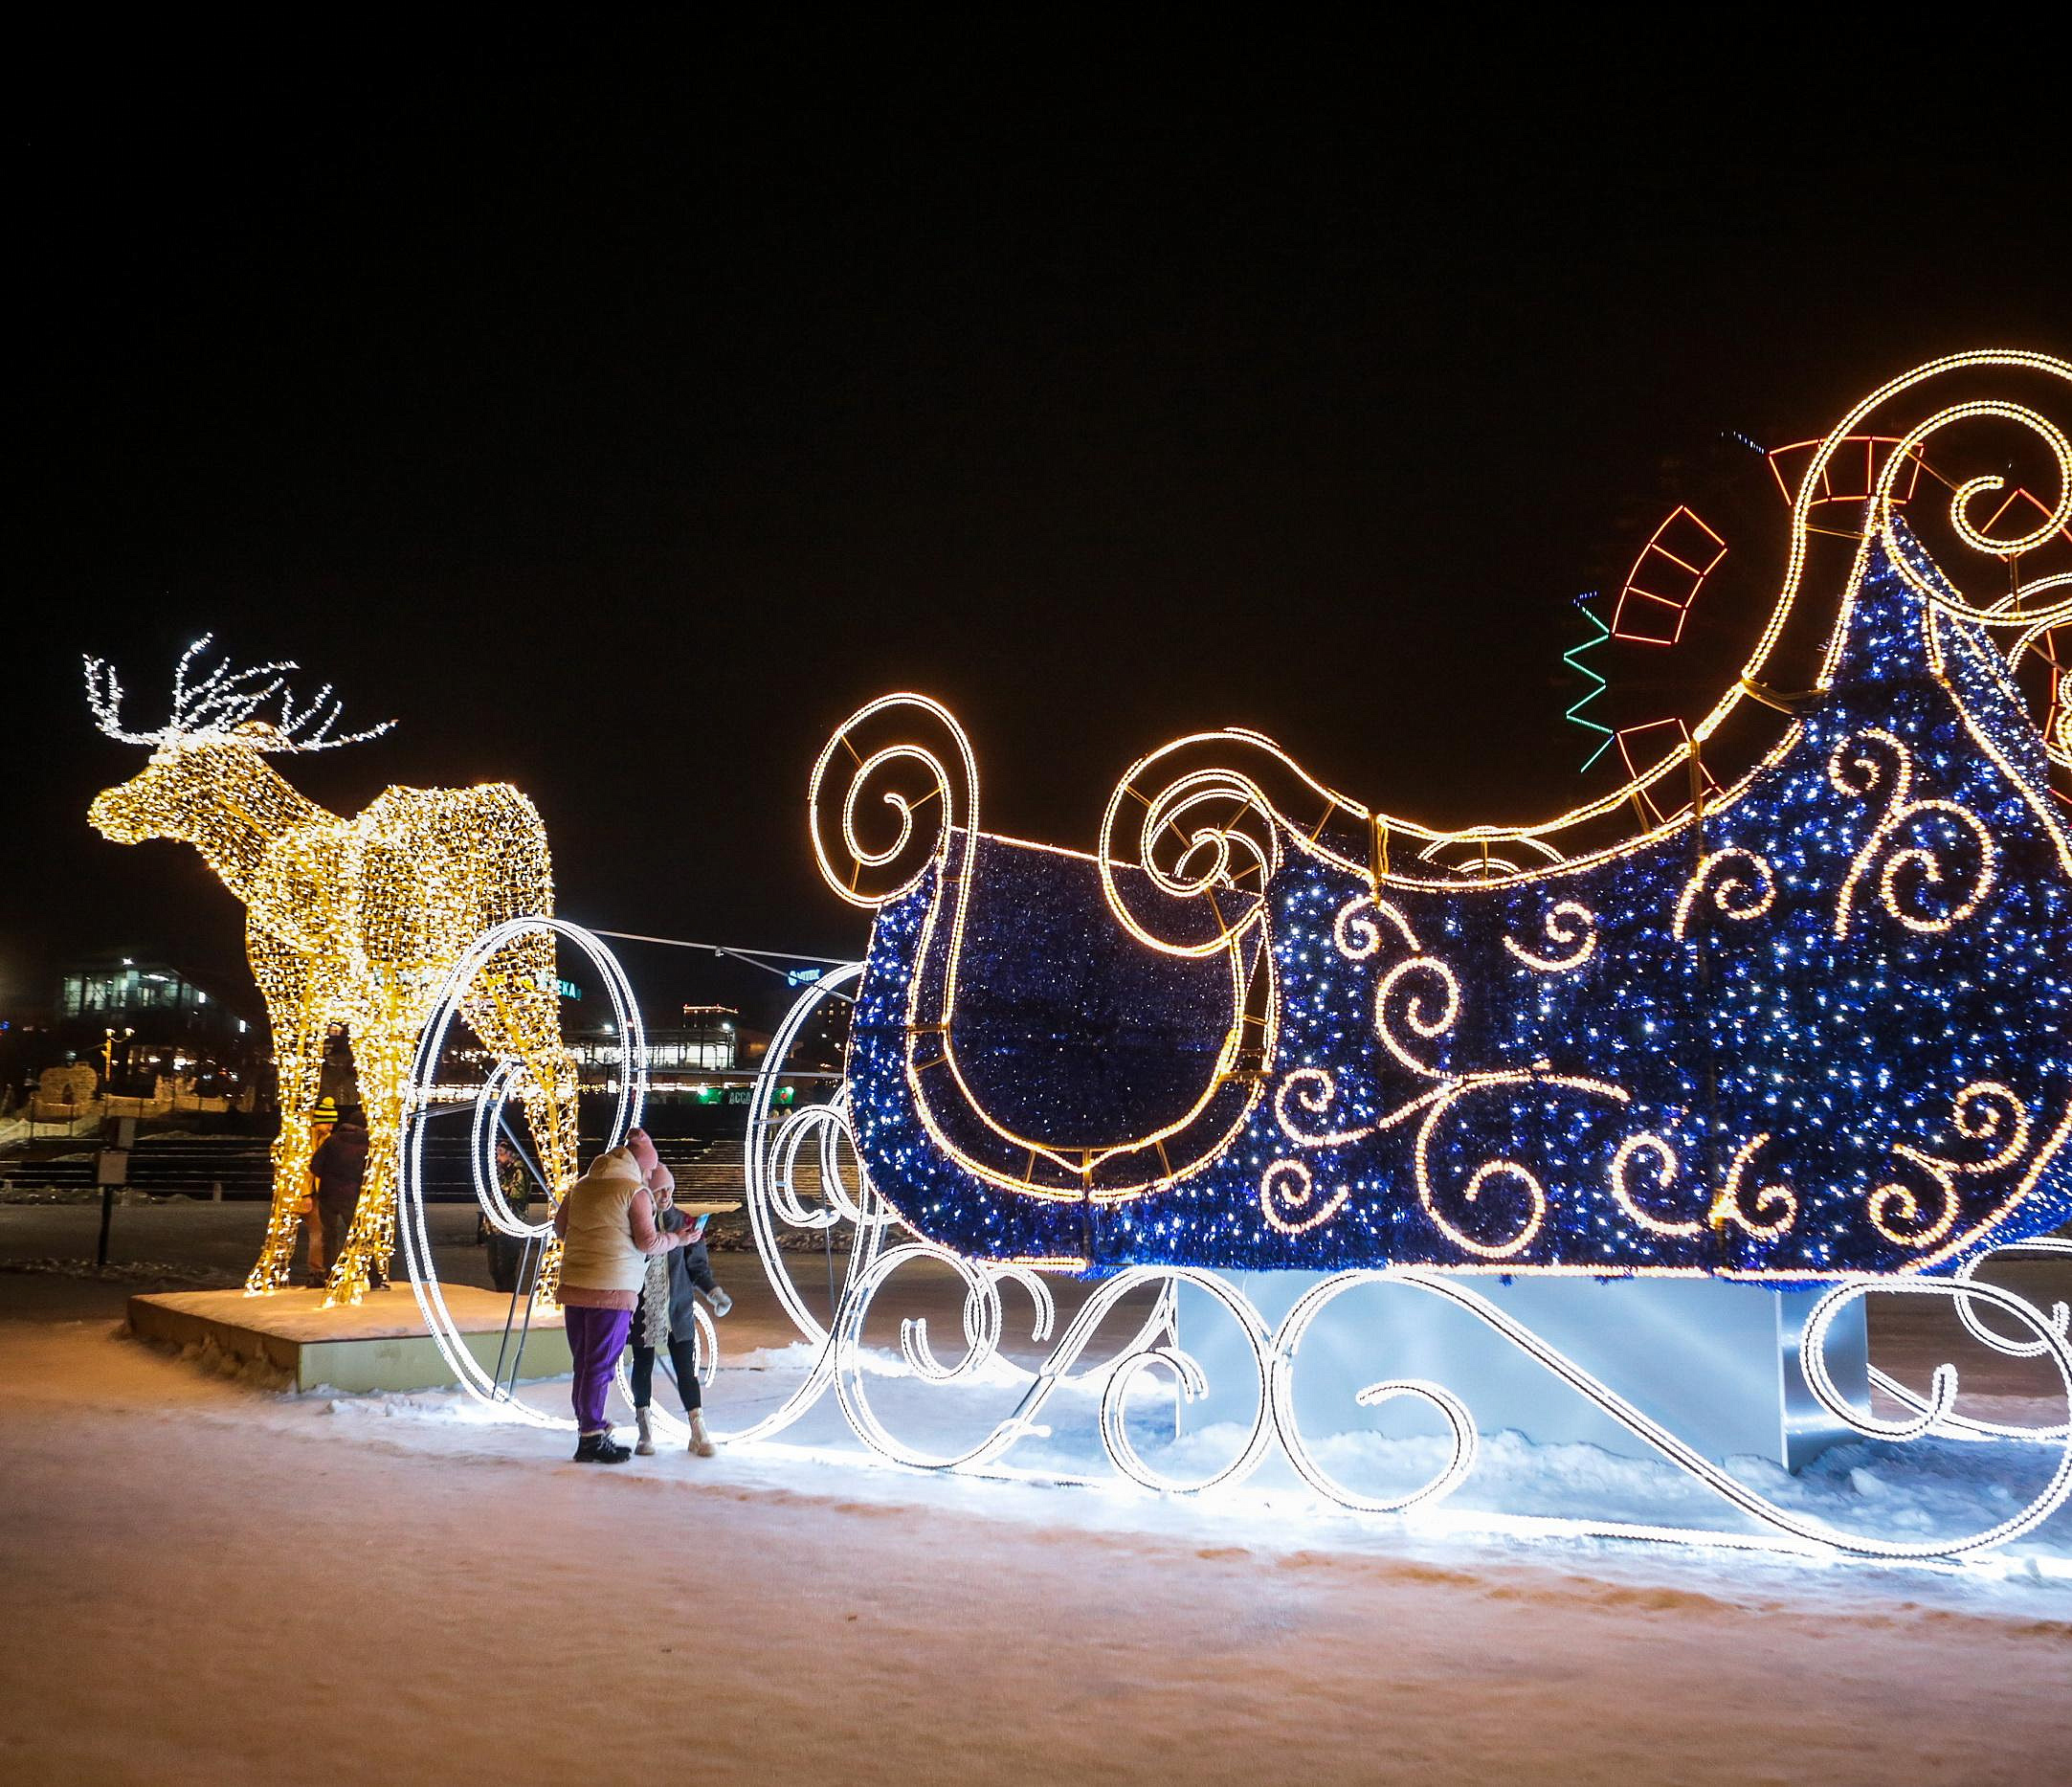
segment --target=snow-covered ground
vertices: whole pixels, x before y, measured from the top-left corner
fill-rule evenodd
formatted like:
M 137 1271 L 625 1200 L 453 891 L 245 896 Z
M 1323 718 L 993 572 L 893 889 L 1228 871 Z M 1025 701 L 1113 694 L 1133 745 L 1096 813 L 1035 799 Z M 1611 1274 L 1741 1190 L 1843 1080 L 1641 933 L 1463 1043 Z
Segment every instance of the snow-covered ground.
M 1142 1780 L 2059 1780 L 2072 1733 L 2072 1509 L 1977 1568 L 1894 1568 L 1520 1535 L 1484 1510 L 1522 1508 L 1738 1523 L 1661 1468 L 1594 1451 L 1494 1439 L 1443 1521 L 1405 1524 L 1343 1514 L 1268 1474 L 1214 1500 L 1161 1499 L 1118 1483 L 1098 1455 L 1090 1396 L 1061 1396 L 1006 1481 L 938 1477 L 864 1462 L 830 1401 L 778 1442 L 699 1462 L 674 1450 L 612 1470 L 573 1465 L 561 1436 L 493 1420 L 455 1392 L 372 1398 L 284 1394 L 116 1336 L 122 1286 L 0 1273 L 0 1776 L 29 1780 L 665 1778 L 842 1781 Z M 1766 1492 L 1836 1520 L 1869 1514 L 1928 1530 L 2035 1469 L 2016 1449 L 1851 1446 L 1796 1479 L 1744 1466 Z M 783 1398 L 809 1364 L 740 1258 L 720 1266 L 743 1300 L 711 1401 L 716 1427 L 739 1428 Z M 886 1371 L 868 1380 L 887 1427 L 919 1445 L 968 1441 L 1014 1400 L 1009 1373 L 929 1390 Z M 1408 1480 L 1439 1463 L 1437 1438 L 1333 1441 L 1325 1461 L 1348 1475 Z M 2042 1411 L 2013 1373 L 1981 1381 L 2001 1415 Z M 1927 1359 L 1938 1337 L 1904 1329 L 1880 1337 L 1884 1361 Z M 1234 1436 L 1212 1429 L 1179 1450 L 1212 1456 Z M 565 1384 L 532 1389 L 541 1407 L 565 1407 Z M 457 1231 L 441 1263 L 472 1263 Z

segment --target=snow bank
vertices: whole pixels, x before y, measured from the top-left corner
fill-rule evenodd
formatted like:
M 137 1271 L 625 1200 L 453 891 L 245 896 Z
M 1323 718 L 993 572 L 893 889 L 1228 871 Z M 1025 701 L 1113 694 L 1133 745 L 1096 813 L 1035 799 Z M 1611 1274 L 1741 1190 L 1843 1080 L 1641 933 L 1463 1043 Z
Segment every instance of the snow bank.
M 435 1770 L 445 1784 L 586 1779 L 926 1783 L 1368 1781 L 1389 1779 L 1853 1783 L 1922 1777 L 2034 1783 L 2062 1772 L 2072 1589 L 2026 1567 L 1892 1569 L 1573 1540 L 1535 1543 L 1497 1527 L 1362 1521 L 1259 1484 L 1214 1502 L 1153 1498 L 1130 1488 L 924 1475 L 859 1463 L 839 1420 L 703 1462 L 675 1451 L 609 1470 L 570 1463 L 563 1438 L 496 1421 L 456 1394 L 367 1397 L 264 1393 L 110 1336 L 109 1325 L 0 1323 L 0 1416 L 11 1443 L 0 1547 L 0 1700 L 11 1709 L 0 1748 L 12 1779 L 384 1783 Z M 1580 1448 L 1524 1448 L 1494 1440 L 1485 1463 L 1505 1493 L 1649 1495 L 1648 1470 Z M 1807 1498 L 1914 1497 L 1930 1519 L 1935 1470 L 1906 1476 L 1874 1453 L 1800 1483 Z M 909 1406 L 902 1378 L 869 1378 L 899 1432 L 990 1420 L 999 1386 Z M 775 1404 L 803 1366 L 769 1359 L 724 1372 L 711 1398 L 722 1426 Z M 1036 1465 L 1083 1466 L 1089 1396 L 1073 1392 Z M 1351 1436 L 1342 1466 L 1410 1467 Z M 2028 1545 L 2031 1564 L 2064 1550 L 2056 1523 Z

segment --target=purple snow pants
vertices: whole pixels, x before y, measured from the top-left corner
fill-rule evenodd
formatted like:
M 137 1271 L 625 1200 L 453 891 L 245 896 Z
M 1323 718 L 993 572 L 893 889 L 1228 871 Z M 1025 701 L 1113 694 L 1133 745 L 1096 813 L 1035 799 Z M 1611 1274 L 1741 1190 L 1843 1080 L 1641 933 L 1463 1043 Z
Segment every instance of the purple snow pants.
M 614 1369 L 626 1344 L 632 1318 L 632 1311 L 565 1305 L 564 1321 L 573 1365 L 571 1398 L 579 1436 L 607 1432 L 606 1400 Z

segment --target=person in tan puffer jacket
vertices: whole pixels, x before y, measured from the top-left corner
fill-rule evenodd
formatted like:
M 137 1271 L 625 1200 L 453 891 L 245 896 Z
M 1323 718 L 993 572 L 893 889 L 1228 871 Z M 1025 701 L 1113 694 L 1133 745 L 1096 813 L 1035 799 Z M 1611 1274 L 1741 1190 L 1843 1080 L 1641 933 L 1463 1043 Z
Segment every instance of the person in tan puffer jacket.
M 559 1294 L 573 1365 L 571 1398 L 578 1430 L 577 1461 L 616 1463 L 632 1456 L 629 1448 L 614 1441 L 604 1413 L 613 1371 L 626 1344 L 632 1315 L 644 1280 L 647 1258 L 686 1244 L 688 1231 L 665 1232 L 656 1222 L 652 1190 L 673 1183 L 645 1131 L 635 1128 L 623 1147 L 599 1153 L 571 1186 L 556 1210 L 554 1226 L 563 1242 Z

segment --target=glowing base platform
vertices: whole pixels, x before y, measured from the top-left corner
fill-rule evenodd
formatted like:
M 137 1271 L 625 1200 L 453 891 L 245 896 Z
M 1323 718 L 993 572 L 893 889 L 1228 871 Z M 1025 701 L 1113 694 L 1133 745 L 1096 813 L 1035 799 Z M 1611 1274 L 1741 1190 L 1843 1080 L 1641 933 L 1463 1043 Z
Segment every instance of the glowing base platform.
M 290 1373 L 298 1390 L 324 1385 L 345 1392 L 406 1391 L 452 1386 L 456 1381 L 424 1326 L 410 1285 L 399 1284 L 388 1291 L 369 1294 L 358 1307 L 322 1308 L 323 1291 L 288 1288 L 261 1297 L 249 1297 L 240 1290 L 160 1293 L 133 1296 L 128 1303 L 128 1325 L 139 1337 L 179 1346 L 212 1344 L 225 1354 Z M 489 1373 L 497 1370 L 512 1299 L 507 1294 L 449 1284 L 441 1288 L 467 1348 Z M 572 1365 L 559 1312 L 534 1316 L 519 1366 L 522 1379 L 567 1374 Z M 516 1351 L 519 1330 L 512 1328 L 509 1346 Z M 508 1377 L 512 1361 L 507 1353 L 502 1368 Z
M 1797 1471 L 1829 1446 L 1862 1439 L 1816 1402 L 1800 1371 L 1799 1335 L 1820 1294 L 1722 1280 L 1523 1278 L 1510 1282 L 1477 1274 L 1460 1281 L 1715 1463 L 1753 1455 Z M 1410 1403 L 1356 1409 L 1355 1393 L 1381 1378 L 1415 1378 L 1440 1384 L 1466 1404 L 1482 1435 L 1515 1430 L 1536 1444 L 1585 1442 L 1621 1456 L 1655 1458 L 1653 1448 L 1468 1311 L 1404 1286 L 1351 1291 L 1313 1327 L 1303 1343 L 1296 1415 L 1310 1437 L 1365 1428 L 1399 1437 L 1432 1429 L 1433 1418 Z M 1179 1344 L 1207 1370 L 1210 1395 L 1179 1407 L 1182 1432 L 1231 1419 L 1248 1420 L 1255 1401 L 1246 1349 L 1230 1319 L 1203 1292 L 1182 1285 L 1178 1302 Z M 1858 1300 L 1830 1329 L 1826 1362 L 1837 1388 L 1855 1407 L 1870 1408 L 1864 1302 Z M 1225 1274 L 1274 1326 L 1325 1273 L 1276 1271 Z

